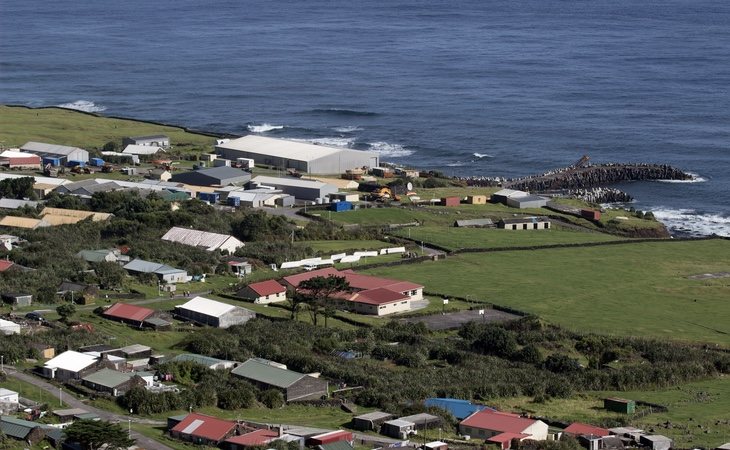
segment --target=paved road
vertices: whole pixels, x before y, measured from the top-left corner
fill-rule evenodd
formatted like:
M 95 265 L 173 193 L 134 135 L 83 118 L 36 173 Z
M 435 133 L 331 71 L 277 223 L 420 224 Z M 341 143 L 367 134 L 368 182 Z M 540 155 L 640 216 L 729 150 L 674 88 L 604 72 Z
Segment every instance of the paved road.
M 445 330 L 458 328 L 465 323 L 473 321 L 494 322 L 508 321 L 520 318 L 520 316 L 505 312 L 488 308 L 484 308 L 484 315 L 480 315 L 478 310 L 468 310 L 444 314 L 440 314 L 402 319 L 404 321 L 412 323 L 423 322 L 430 330 Z
M 110 422 L 128 423 L 129 420 L 136 423 L 150 424 L 157 425 L 163 423 L 161 422 L 120 415 L 96 408 L 85 403 L 67 394 L 63 398 L 63 402 L 64 406 L 84 409 Z M 20 380 L 34 385 L 47 392 L 55 398 L 59 398 L 60 393 L 58 387 L 41 380 L 34 376 L 19 372 L 11 366 L 4 366 L 8 375 Z M 132 431 L 130 436 L 136 440 L 137 445 L 147 450 L 174 450 L 163 444 L 136 432 Z

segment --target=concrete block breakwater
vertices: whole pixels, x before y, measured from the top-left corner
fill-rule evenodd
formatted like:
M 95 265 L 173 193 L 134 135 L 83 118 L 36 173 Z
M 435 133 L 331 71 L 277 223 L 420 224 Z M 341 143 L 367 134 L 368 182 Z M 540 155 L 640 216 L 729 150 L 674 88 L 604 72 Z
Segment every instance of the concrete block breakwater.
M 669 165 L 641 164 L 601 164 L 578 168 L 569 168 L 556 170 L 545 174 L 505 181 L 502 185 L 507 188 L 537 192 L 567 189 L 573 190 L 578 189 L 588 189 L 612 184 L 625 181 L 678 180 L 691 180 L 693 176 Z

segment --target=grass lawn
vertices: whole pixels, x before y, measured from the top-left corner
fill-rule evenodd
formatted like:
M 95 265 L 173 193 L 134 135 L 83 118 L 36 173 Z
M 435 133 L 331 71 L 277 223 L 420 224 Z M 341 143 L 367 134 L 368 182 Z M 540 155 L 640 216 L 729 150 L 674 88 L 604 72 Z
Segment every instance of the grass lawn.
M 377 240 L 330 240 L 328 241 L 299 241 L 298 244 L 303 246 L 312 248 L 316 252 L 328 253 L 350 251 L 360 251 L 377 250 L 391 246 L 388 243 Z
M 665 241 L 594 247 L 456 255 L 442 261 L 370 269 L 369 273 L 423 283 L 429 292 L 447 295 L 474 298 L 526 311 L 571 329 L 598 333 L 645 336 L 730 345 L 730 302 L 730 279 L 690 280 L 687 275 L 730 271 L 730 241 L 717 239 L 706 241 Z
M 170 137 L 173 148 L 196 148 L 206 152 L 213 151 L 214 137 L 187 132 L 181 128 L 156 125 L 132 120 L 101 117 L 74 111 L 52 108 L 31 109 L 23 107 L 0 106 L 0 143 L 6 146 L 20 146 L 31 140 L 49 143 L 90 148 L 99 148 L 109 141 L 114 141 L 121 145 L 122 137 L 157 134 L 165 134 Z
M 553 399 L 543 403 L 533 403 L 531 399 L 525 397 L 498 399 L 488 403 L 503 410 L 529 413 L 567 422 L 578 421 L 596 424 L 610 427 L 617 420 L 627 416 L 603 409 L 603 398 L 613 396 L 650 402 L 667 406 L 669 411 L 665 413 L 654 413 L 641 418 L 629 419 L 630 424 L 645 430 L 654 429 L 655 433 L 668 436 L 675 440 L 675 446 L 682 448 L 692 448 L 697 446 L 713 448 L 725 443 L 730 435 L 730 422 L 727 414 L 730 409 L 730 378 L 726 377 L 717 379 L 688 383 L 674 388 L 651 391 L 613 392 L 590 392 L 568 399 Z M 673 424 L 671 428 L 665 428 L 664 423 L 668 421 Z
M 527 246 L 540 246 L 545 245 L 611 241 L 619 238 L 604 233 L 572 231 L 560 229 L 517 231 L 510 231 L 499 229 L 475 228 L 459 228 L 439 226 L 424 226 L 401 229 L 394 233 L 399 236 L 406 237 L 429 244 L 434 244 L 452 250 L 464 248 L 497 248 Z

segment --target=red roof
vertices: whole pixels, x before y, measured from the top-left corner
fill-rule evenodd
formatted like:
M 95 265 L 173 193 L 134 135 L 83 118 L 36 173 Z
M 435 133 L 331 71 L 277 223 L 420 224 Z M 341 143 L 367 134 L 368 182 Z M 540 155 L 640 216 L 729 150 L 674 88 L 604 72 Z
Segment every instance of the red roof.
M 7 270 L 12 266 L 15 264 L 11 261 L 7 260 L 0 260 L 0 272 L 3 272 Z
M 276 431 L 264 429 L 260 429 L 255 431 L 226 439 L 225 442 L 232 443 L 244 446 L 261 446 L 266 444 L 273 439 L 278 437 L 278 433 Z
M 190 413 L 183 420 L 174 427 L 171 431 L 205 439 L 212 441 L 219 442 L 236 427 L 236 422 L 224 420 L 209 416 L 195 413 Z
M 375 289 L 366 290 L 355 293 L 350 300 L 354 302 L 363 303 L 373 305 L 380 305 L 405 300 L 407 300 L 409 297 L 398 292 L 383 288 L 377 288 Z
M 335 442 L 343 441 L 347 441 L 351 442 L 353 439 L 353 433 L 348 431 L 342 430 L 337 430 L 310 437 L 307 441 L 309 445 L 323 445 Z
M 106 316 L 121 319 L 137 321 L 142 321 L 144 320 L 154 313 L 154 310 L 143 307 L 121 303 L 116 303 L 103 313 Z
M 385 288 L 394 291 L 403 292 L 413 290 L 422 289 L 423 286 L 411 282 L 378 277 L 356 273 L 350 270 L 339 271 L 330 267 L 285 277 L 284 280 L 293 287 L 298 287 L 301 282 L 316 277 L 340 276 L 345 277 L 352 288 L 359 290 L 366 290 L 380 288 Z
M 575 436 L 586 435 L 605 436 L 609 436 L 610 434 L 609 430 L 599 427 L 583 423 L 575 422 L 569 426 L 563 431 L 567 434 L 570 434 Z
M 522 439 L 530 437 L 530 435 L 519 433 L 515 433 L 508 432 L 504 433 L 501 433 L 486 439 L 487 442 L 493 442 L 503 444 L 502 448 L 509 448 L 509 444 L 511 443 L 512 439 Z M 504 444 L 507 444 L 506 447 Z
M 247 286 L 260 296 L 263 296 L 286 292 L 286 288 L 279 283 L 275 280 L 267 280 L 265 281 L 250 284 Z
M 511 414 L 488 410 L 483 410 L 475 413 L 465 419 L 461 424 L 467 426 L 485 430 L 496 431 L 503 433 L 515 433 L 519 434 L 538 421 L 524 418 Z

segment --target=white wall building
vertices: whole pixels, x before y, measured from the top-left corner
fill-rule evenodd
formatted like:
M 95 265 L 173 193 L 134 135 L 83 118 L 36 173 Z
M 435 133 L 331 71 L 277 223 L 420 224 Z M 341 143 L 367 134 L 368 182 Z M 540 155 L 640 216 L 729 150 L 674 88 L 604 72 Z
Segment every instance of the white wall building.
M 178 227 L 173 227 L 161 238 L 165 240 L 195 247 L 201 247 L 208 251 L 212 251 L 217 250 L 226 251 L 232 254 L 240 247 L 244 246 L 245 244 L 233 236 Z

